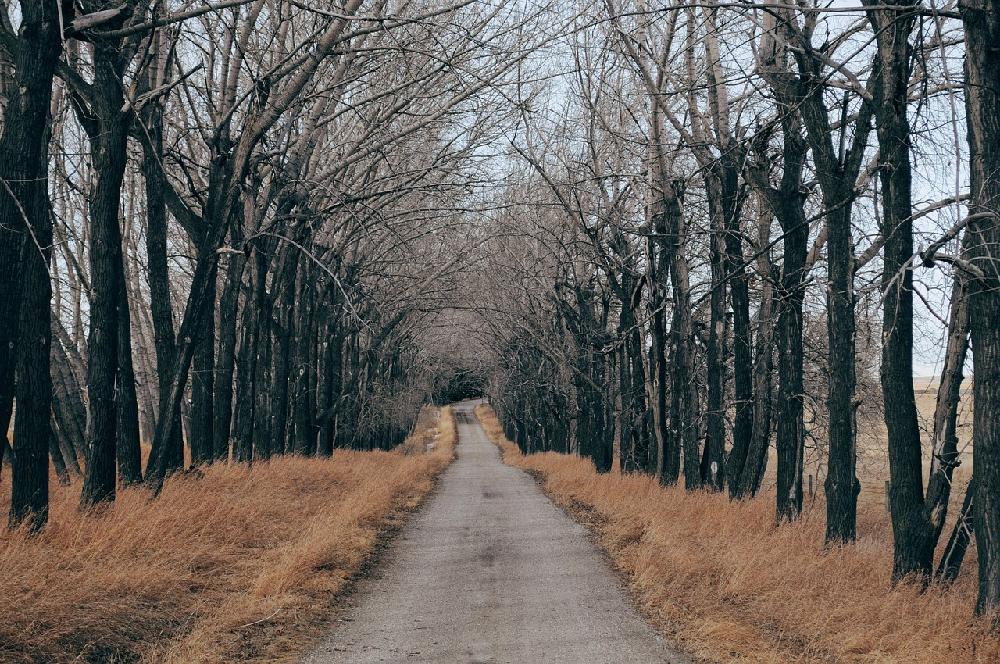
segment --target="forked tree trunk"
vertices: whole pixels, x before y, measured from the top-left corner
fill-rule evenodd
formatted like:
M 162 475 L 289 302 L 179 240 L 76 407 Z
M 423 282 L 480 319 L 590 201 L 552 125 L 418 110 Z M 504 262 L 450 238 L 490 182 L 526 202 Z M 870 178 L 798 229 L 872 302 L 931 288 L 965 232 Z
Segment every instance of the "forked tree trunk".
M 860 487 L 856 475 L 856 442 L 854 393 L 856 388 L 854 250 L 851 223 L 853 203 L 856 197 L 855 182 L 861 169 L 870 129 L 872 108 L 868 101 L 862 101 L 854 123 L 854 134 L 849 148 L 841 141 L 844 149 L 835 149 L 828 110 L 824 97 L 822 65 L 811 53 L 795 50 L 799 71 L 796 96 L 815 164 L 825 212 L 828 275 L 827 294 L 828 368 L 828 468 L 825 486 L 827 501 L 827 521 L 826 538 L 828 542 L 847 542 L 855 539 L 857 498 Z M 802 474 L 800 461 L 792 471 L 791 481 L 778 486 L 779 518 L 796 518 L 802 509 Z
M 958 577 L 974 531 L 974 517 L 975 481 L 968 485 L 961 509 L 950 537 L 945 547 L 935 573 L 935 578 L 946 583 L 953 583 Z

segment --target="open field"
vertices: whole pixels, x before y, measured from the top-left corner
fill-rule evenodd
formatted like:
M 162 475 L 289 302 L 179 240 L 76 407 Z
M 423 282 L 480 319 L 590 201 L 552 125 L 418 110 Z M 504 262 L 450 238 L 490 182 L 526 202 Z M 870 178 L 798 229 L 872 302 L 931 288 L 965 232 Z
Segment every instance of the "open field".
M 456 438 L 453 412 L 446 406 L 437 417 L 423 417 L 416 433 L 394 452 L 336 450 L 332 459 L 278 458 L 252 466 L 220 464 L 167 480 L 160 498 L 152 502 L 144 489 L 126 489 L 104 513 L 81 514 L 77 509 L 80 487 L 53 487 L 50 523 L 38 537 L 28 537 L 22 532 L 0 534 L 0 566 L 9 572 L 0 578 L 0 662 L 157 662 L 294 661 L 326 631 L 336 612 L 338 594 L 371 557 L 383 535 L 394 528 L 428 494 L 438 473 L 452 460 Z M 11 480 L 5 472 L 0 499 L 7 502 Z
M 933 588 L 922 594 L 910 585 L 890 589 L 891 535 L 887 515 L 880 505 L 864 502 L 859 509 L 859 540 L 855 546 L 829 550 L 823 548 L 824 509 L 821 497 L 808 505 L 800 523 L 775 528 L 773 494 L 765 492 L 759 499 L 733 504 L 723 495 L 661 487 L 652 477 L 614 473 L 598 475 L 589 460 L 552 453 L 524 456 L 503 435 L 493 412 L 486 406 L 476 410 L 489 436 L 503 449 L 505 461 L 536 475 L 548 495 L 593 530 L 628 584 L 644 612 L 661 631 L 696 656 L 709 661 L 800 662 L 994 662 L 1000 660 L 1000 637 L 990 633 L 988 622 L 972 617 L 976 591 L 974 556 L 952 589 Z
M 870 418 L 859 418 L 857 429 L 857 474 L 862 487 L 858 503 L 885 507 L 885 482 L 889 480 L 886 428 L 880 414 Z M 949 513 L 954 515 L 961 506 L 972 471 L 972 401 L 970 380 L 966 379 L 958 413 L 958 430 L 960 462 L 953 475 L 954 488 L 950 497 Z M 923 443 L 923 472 L 926 481 L 930 460 L 930 446 L 937 393 L 936 378 L 914 378 L 914 390 Z M 821 495 L 825 476 L 825 441 L 819 438 L 823 431 L 814 428 L 806 442 L 807 447 L 804 463 L 804 474 L 813 477 L 815 493 Z M 764 487 L 773 488 L 775 481 L 776 453 L 772 444 L 764 481 Z

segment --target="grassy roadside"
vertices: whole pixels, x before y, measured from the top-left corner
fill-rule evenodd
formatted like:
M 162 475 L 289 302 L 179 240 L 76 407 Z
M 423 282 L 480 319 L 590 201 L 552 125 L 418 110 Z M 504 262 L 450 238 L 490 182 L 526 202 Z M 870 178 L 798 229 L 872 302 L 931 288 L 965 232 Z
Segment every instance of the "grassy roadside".
M 890 590 L 891 533 L 885 511 L 869 505 L 859 511 L 859 541 L 855 546 L 829 551 L 823 548 L 823 506 L 817 501 L 798 524 L 774 528 L 774 501 L 767 498 L 732 505 L 725 496 L 664 487 L 647 477 L 617 474 L 598 475 L 589 460 L 552 453 L 525 456 L 505 437 L 491 408 L 482 405 L 475 411 L 490 438 L 501 448 L 505 462 L 533 473 L 551 498 L 592 529 L 626 580 L 646 616 L 666 635 L 697 657 L 709 661 L 791 662 L 1000 662 L 1000 637 L 990 633 L 988 622 L 971 617 L 976 593 L 974 571 L 970 566 L 951 590 L 932 589 L 922 595 L 910 586 Z
M 376 550 L 381 536 L 395 527 L 429 492 L 437 475 L 453 459 L 456 440 L 454 414 L 445 406 L 438 417 L 422 418 L 422 425 L 405 445 L 391 452 L 337 451 L 332 459 L 279 458 L 250 468 L 235 464 L 208 466 L 200 477 L 182 476 L 169 479 L 159 499 L 151 502 L 143 489 L 127 489 L 104 514 L 81 515 L 76 508 L 80 487 L 53 487 L 50 525 L 36 538 L 18 532 L 0 534 L 0 662 L 276 662 L 297 660 L 328 629 L 336 611 L 338 595 Z M 9 476 L 0 487 L 0 502 L 9 498 Z

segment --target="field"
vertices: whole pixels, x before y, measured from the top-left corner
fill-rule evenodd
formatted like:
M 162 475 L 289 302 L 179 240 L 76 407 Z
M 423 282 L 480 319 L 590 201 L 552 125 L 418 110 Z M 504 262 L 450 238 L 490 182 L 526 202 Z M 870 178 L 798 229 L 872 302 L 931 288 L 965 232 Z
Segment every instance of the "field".
M 890 478 L 888 462 L 885 426 L 880 414 L 867 418 L 859 418 L 857 429 L 857 447 L 858 451 L 857 474 L 862 487 L 858 504 L 886 507 L 885 484 Z M 954 515 L 961 506 L 972 471 L 972 402 L 970 388 L 967 380 L 959 408 L 958 427 L 960 462 L 953 475 L 953 490 L 950 497 L 949 513 Z M 932 378 L 914 378 L 914 389 L 924 449 L 923 460 L 924 477 L 926 482 L 930 459 L 930 444 L 936 400 L 937 382 Z M 807 438 L 804 464 L 806 477 L 804 481 L 808 487 L 808 477 L 812 476 L 815 496 L 821 494 L 823 489 L 822 484 L 825 477 L 825 441 L 818 437 L 821 431 L 813 431 L 814 437 Z M 776 455 L 772 445 L 764 483 L 764 487 L 773 488 L 775 479 Z
M 734 504 L 722 495 L 663 487 L 650 477 L 616 473 L 598 475 L 589 460 L 552 453 L 524 456 L 503 435 L 494 414 L 486 406 L 476 411 L 491 438 L 503 449 L 504 461 L 533 473 L 553 500 L 591 528 L 627 583 L 641 609 L 660 631 L 697 657 L 706 661 L 801 662 L 994 662 L 1000 660 L 1000 639 L 986 621 L 973 618 L 976 589 L 974 558 L 966 561 L 962 576 L 951 589 L 933 587 L 924 594 L 906 583 L 891 589 L 891 533 L 885 508 L 878 502 L 863 502 L 858 510 L 859 540 L 854 546 L 826 550 L 823 545 L 824 509 L 821 494 L 808 504 L 798 524 L 774 526 L 774 494 L 767 490 L 758 499 Z
M 30 538 L 22 532 L 0 533 L 0 567 L 8 572 L 0 578 L 0 662 L 157 662 L 296 661 L 329 627 L 337 612 L 339 595 L 371 558 L 382 540 L 427 495 L 437 474 L 452 460 L 456 438 L 453 413 L 448 407 L 423 417 L 414 435 L 397 450 L 368 452 L 337 450 L 332 459 L 280 458 L 256 465 L 218 464 L 167 480 L 160 498 L 152 501 L 145 489 L 127 489 L 104 512 L 81 514 L 77 509 L 79 486 L 53 488 L 50 522 L 42 534 Z M 4 474 L 0 500 L 9 500 L 10 475 Z

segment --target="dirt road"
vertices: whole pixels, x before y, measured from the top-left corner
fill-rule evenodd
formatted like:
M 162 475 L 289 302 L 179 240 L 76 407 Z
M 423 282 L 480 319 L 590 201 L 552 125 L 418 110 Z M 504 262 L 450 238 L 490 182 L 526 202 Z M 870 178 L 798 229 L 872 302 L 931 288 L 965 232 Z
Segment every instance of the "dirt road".
M 683 662 L 688 660 L 668 647 L 637 614 L 626 597 L 617 578 L 584 529 L 555 507 L 525 473 L 503 464 L 473 414 L 471 403 L 456 407 L 459 435 L 458 458 L 444 474 L 434 495 L 395 540 L 374 577 L 361 583 L 343 623 L 306 661 L 310 663 L 425 662 L 568 663 Z

